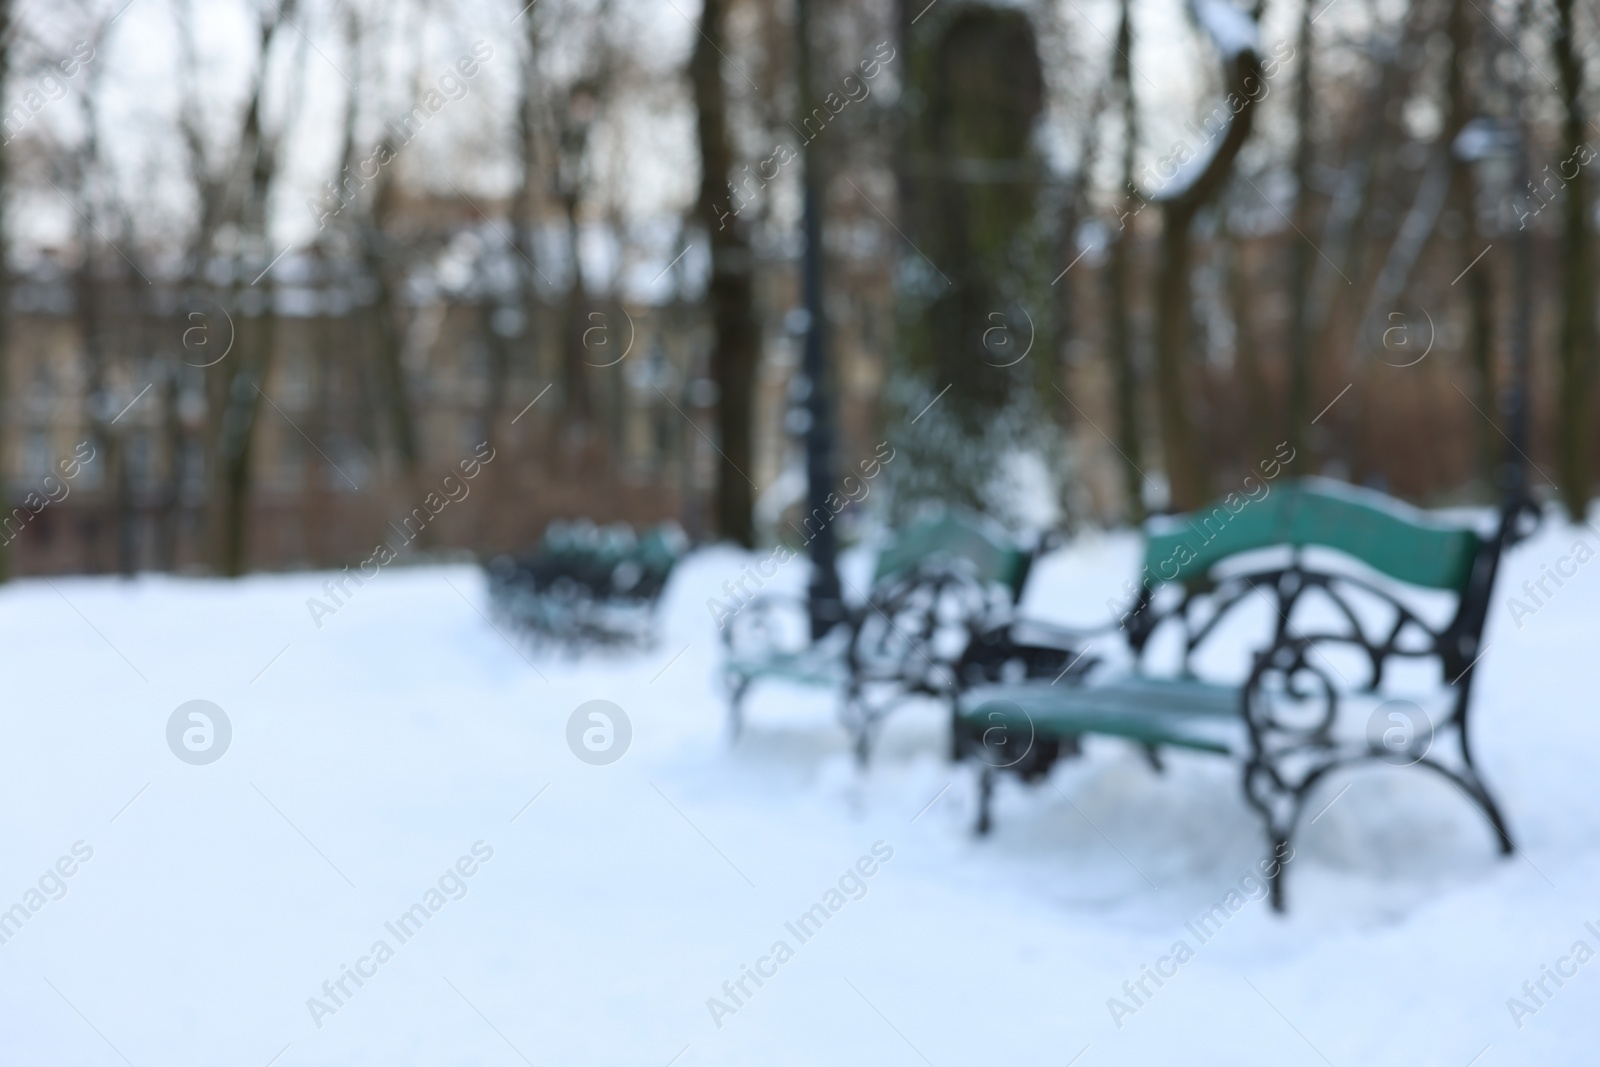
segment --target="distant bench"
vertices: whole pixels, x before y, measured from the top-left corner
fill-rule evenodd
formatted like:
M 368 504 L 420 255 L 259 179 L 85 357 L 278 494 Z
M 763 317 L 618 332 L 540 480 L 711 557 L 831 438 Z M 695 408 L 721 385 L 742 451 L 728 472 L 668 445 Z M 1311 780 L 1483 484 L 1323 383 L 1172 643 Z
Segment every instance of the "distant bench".
M 563 645 L 574 651 L 588 647 L 648 644 L 653 638 L 654 609 L 672 572 L 688 548 L 688 540 L 676 523 L 668 522 L 637 532 L 624 522 L 601 528 L 586 520 L 550 523 L 537 550 L 517 557 L 499 556 L 490 563 L 488 572 L 491 600 L 497 610 L 541 641 Z
M 979 833 L 988 832 L 995 772 L 1006 769 L 1028 780 L 1047 773 L 1055 759 L 1077 753 L 1080 738 L 1091 733 L 1119 737 L 1139 745 L 1159 771 L 1164 747 L 1223 755 L 1239 762 L 1245 797 L 1262 817 L 1273 854 L 1283 856 L 1313 790 L 1337 769 L 1368 761 L 1424 767 L 1450 780 L 1487 818 L 1504 854 L 1513 848 L 1503 816 L 1474 765 L 1467 726 L 1471 689 L 1496 572 L 1504 549 L 1520 537 L 1532 505 L 1507 506 L 1492 537 L 1445 522 L 1377 493 L 1310 478 L 1282 484 L 1266 496 L 1234 510 L 1219 505 L 1188 516 L 1155 518 L 1146 526 L 1145 579 L 1120 627 L 1135 666 L 1119 672 L 1092 670 L 1056 684 L 1040 680 L 968 686 L 955 701 L 956 742 L 963 754 L 981 760 Z M 1252 650 L 1248 676 L 1231 683 L 1203 680 L 1193 670 L 1195 658 L 1242 603 L 1265 596 L 1276 615 Z M 1385 671 L 1401 660 L 1431 661 L 1439 667 L 1439 695 L 1449 708 L 1435 720 L 1404 700 L 1375 710 L 1364 727 L 1351 716 L 1387 695 Z M 1444 626 L 1429 626 L 1404 589 L 1389 590 L 1343 566 L 1320 570 L 1305 566 L 1303 549 L 1314 546 L 1332 549 L 1413 590 L 1451 593 L 1454 611 Z M 1181 667 L 1165 673 L 1150 669 L 1152 637 L 1175 628 L 1181 639 Z M 1280 548 L 1278 563 L 1245 570 L 1240 556 Z M 1283 910 L 1282 867 L 1270 876 L 1273 906 Z M 1321 601 L 1322 613 L 1312 620 L 1295 609 Z

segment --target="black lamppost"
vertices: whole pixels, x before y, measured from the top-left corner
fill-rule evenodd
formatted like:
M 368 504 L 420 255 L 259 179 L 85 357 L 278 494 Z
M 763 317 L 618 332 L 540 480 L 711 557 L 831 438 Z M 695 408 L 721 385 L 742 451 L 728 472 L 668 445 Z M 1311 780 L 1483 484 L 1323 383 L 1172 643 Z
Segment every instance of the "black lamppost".
M 807 382 L 806 401 L 807 514 L 826 517 L 809 543 L 812 573 L 808 594 L 812 639 L 822 638 L 844 615 L 837 565 L 837 541 L 826 499 L 833 490 L 833 429 L 831 383 L 827 358 L 822 231 L 822 177 L 817 157 L 807 140 L 800 144 L 803 191 L 803 232 L 802 295 L 805 312 L 802 369 Z M 796 0 L 797 60 L 801 131 L 813 110 L 811 45 L 810 40 L 810 0 Z

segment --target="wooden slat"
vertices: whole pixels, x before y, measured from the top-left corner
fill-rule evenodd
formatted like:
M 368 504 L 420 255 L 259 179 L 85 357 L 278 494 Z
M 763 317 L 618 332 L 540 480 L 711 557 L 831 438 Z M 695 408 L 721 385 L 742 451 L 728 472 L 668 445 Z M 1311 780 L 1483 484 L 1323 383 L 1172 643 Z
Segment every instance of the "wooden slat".
M 1277 545 L 1322 546 L 1344 552 L 1392 578 L 1418 586 L 1459 592 L 1464 588 L 1482 539 L 1472 530 L 1440 522 L 1425 513 L 1383 495 L 1323 479 L 1311 478 L 1269 486 L 1267 494 L 1254 502 L 1238 493 L 1190 515 L 1152 519 L 1148 525 L 1145 558 L 1148 583 L 1184 580 L 1202 575 L 1218 562 L 1241 553 Z
M 1057 686 L 1026 684 L 978 687 L 964 694 L 961 701 L 961 716 L 975 733 L 1002 726 L 1012 736 L 1066 737 L 1092 733 L 1119 736 L 1148 744 L 1171 745 L 1224 754 L 1240 752 L 1244 737 L 1239 688 L 1190 680 L 1129 677 L 1091 686 Z

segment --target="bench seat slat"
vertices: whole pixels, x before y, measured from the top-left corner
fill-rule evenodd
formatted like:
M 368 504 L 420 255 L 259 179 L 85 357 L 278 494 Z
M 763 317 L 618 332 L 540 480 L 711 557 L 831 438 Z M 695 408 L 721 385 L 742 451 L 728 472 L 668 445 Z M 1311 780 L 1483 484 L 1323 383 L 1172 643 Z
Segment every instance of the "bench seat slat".
M 841 656 L 822 653 L 809 649 L 798 653 L 782 652 L 744 659 L 730 658 L 724 667 L 729 674 L 745 681 L 751 681 L 760 678 L 780 679 L 803 685 L 828 686 L 842 685 L 849 677 L 848 667 Z
M 962 696 L 959 713 L 978 734 L 997 725 L 1026 737 L 1030 722 L 1035 732 L 1048 738 L 1096 733 L 1125 737 L 1142 743 L 1183 747 L 1227 755 L 1241 754 L 1246 740 L 1240 711 L 1241 687 L 1184 679 L 1168 679 L 1131 675 L 1122 678 L 1086 686 L 1002 685 L 975 687 Z

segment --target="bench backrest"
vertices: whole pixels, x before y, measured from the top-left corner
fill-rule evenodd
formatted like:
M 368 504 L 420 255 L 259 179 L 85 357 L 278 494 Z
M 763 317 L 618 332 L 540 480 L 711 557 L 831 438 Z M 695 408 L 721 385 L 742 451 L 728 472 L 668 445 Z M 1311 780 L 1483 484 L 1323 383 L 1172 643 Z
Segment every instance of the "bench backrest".
M 1267 493 L 1255 499 L 1235 493 L 1209 507 L 1187 515 L 1157 517 L 1146 523 L 1145 580 L 1147 585 L 1198 578 L 1227 557 L 1270 546 L 1322 546 L 1342 551 L 1392 578 L 1421 587 L 1464 593 L 1484 539 L 1472 530 L 1440 522 L 1425 513 L 1379 493 L 1320 478 L 1306 478 L 1267 486 Z
M 636 560 L 649 572 L 665 575 L 670 572 L 683 555 L 688 546 L 688 539 L 676 522 L 668 521 L 652 527 L 639 535 L 635 552 Z
M 624 522 L 601 527 L 587 520 L 568 522 L 557 520 L 547 526 L 538 555 L 540 568 L 547 574 L 559 574 L 576 579 L 601 592 L 615 584 L 618 573 L 631 573 L 636 576 L 623 581 L 626 588 L 632 588 L 642 578 L 649 578 L 646 589 L 659 590 L 688 547 L 687 539 L 676 523 L 669 521 L 639 532 Z
M 978 520 L 946 512 L 936 517 L 917 521 L 899 533 L 878 555 L 873 582 L 940 558 L 966 560 L 974 569 L 975 576 L 984 582 L 997 582 L 1007 588 L 1014 601 L 1019 598 L 1032 560 L 1032 552 L 1007 542 L 1001 532 Z

